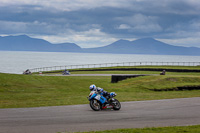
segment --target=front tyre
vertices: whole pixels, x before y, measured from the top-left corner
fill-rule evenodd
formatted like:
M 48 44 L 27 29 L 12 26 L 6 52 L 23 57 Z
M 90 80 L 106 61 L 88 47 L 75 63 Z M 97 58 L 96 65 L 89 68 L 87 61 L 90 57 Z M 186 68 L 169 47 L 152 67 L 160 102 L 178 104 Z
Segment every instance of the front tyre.
M 90 107 L 95 111 L 100 111 L 101 109 L 101 105 L 99 101 L 93 99 L 91 100 L 90 101 Z
M 116 110 L 120 110 L 121 106 L 120 102 L 116 99 L 113 101 L 112 100 L 113 109 Z

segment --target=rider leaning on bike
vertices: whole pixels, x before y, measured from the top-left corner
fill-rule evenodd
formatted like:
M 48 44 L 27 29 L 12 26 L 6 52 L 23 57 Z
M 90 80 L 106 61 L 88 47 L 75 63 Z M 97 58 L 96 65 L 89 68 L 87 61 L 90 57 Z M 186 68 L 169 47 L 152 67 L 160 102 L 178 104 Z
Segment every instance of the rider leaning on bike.
M 103 90 L 103 88 L 97 87 L 95 86 L 97 85 L 92 84 L 92 86 L 91 84 L 89 88 L 91 92 L 92 91 L 95 91 L 101 93 L 108 101 L 110 94 L 111 93 L 107 93 L 109 92 Z
M 95 86 L 97 85 L 91 84 L 89 88 L 91 92 L 90 93 L 88 99 L 90 102 L 90 106 L 94 111 L 98 111 L 103 109 L 107 109 L 120 110 L 121 106 L 120 102 L 117 99 L 113 98 L 117 95 L 116 94 L 115 92 L 108 93 L 108 92 L 103 90 L 102 88 L 98 87 Z

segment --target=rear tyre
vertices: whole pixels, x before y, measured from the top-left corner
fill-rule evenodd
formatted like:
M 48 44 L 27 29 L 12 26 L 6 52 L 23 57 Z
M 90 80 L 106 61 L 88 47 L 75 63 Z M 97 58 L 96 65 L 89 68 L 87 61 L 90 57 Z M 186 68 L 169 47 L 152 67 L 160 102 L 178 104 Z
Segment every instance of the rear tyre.
M 93 99 L 93 100 L 90 101 L 90 107 L 95 111 L 100 111 L 101 109 L 101 105 L 99 101 Z
M 120 102 L 116 99 L 112 102 L 113 108 L 115 110 L 120 110 L 121 106 Z

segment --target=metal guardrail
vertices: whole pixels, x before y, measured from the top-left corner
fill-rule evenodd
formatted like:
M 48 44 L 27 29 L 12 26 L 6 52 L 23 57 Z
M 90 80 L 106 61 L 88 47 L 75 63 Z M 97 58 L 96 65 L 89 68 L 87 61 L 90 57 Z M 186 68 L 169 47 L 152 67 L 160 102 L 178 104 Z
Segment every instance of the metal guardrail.
M 59 66 L 45 67 L 29 69 L 32 72 L 37 72 L 52 71 L 61 70 L 68 69 L 66 70 L 73 69 L 90 68 L 94 68 L 109 67 L 126 66 L 200 66 L 200 62 L 123 62 L 121 63 L 111 63 L 95 64 L 87 64 L 75 65 Z

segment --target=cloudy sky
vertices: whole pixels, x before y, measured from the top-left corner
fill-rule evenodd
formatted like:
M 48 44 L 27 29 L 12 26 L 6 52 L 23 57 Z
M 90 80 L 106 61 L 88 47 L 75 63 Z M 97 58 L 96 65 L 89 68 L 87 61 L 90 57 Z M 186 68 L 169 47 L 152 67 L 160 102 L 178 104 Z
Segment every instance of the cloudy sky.
M 173 45 L 184 46 L 191 46 L 200 47 L 200 0 L 0 0 L 0 36 L 13 35 L 18 35 L 25 34 L 37 38 L 41 38 L 53 43 L 57 43 L 70 42 L 75 43 L 82 47 L 95 47 L 107 45 L 120 39 L 134 40 L 140 38 L 147 37 L 151 37 Z

